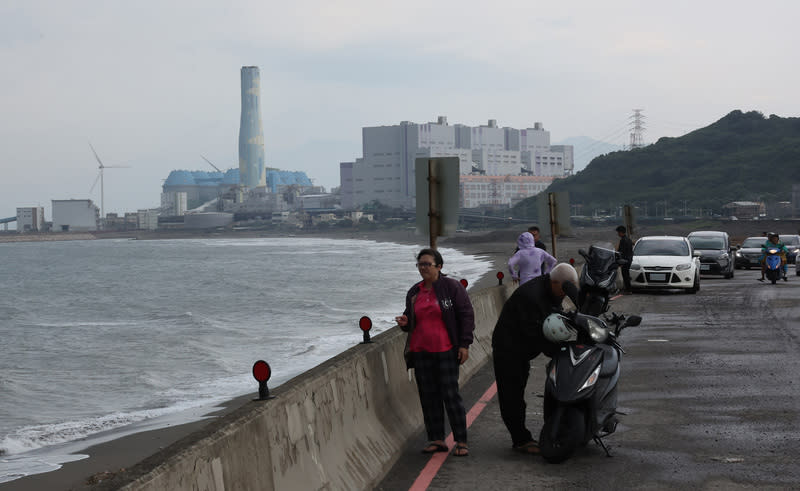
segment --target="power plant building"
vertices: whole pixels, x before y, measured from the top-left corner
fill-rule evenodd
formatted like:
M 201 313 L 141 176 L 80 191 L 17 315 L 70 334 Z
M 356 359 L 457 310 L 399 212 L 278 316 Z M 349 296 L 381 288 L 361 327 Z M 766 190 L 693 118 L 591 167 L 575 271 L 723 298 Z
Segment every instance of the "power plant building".
M 98 228 L 98 223 L 100 219 L 100 209 L 89 199 L 78 200 L 74 199 L 69 200 L 52 200 L 53 225 L 51 229 L 55 232 L 77 232 L 96 231 Z
M 17 229 L 18 233 L 43 231 L 45 227 L 44 208 L 40 206 L 34 207 L 18 207 L 16 210 L 16 217 Z
M 351 209 L 377 201 L 387 206 L 414 209 L 416 202 L 415 162 L 417 158 L 459 157 L 460 207 L 499 206 L 510 206 L 547 188 L 553 179 L 572 174 L 573 166 L 573 146 L 550 146 L 550 133 L 544 129 L 541 123 L 535 123 L 533 128 L 519 129 L 497 126 L 496 120 L 489 120 L 487 125 L 472 127 L 460 124 L 449 125 L 445 116 L 440 116 L 437 121 L 421 124 L 405 121 L 397 125 L 362 128 L 362 156 L 353 162 L 340 163 L 340 187 L 342 208 Z
M 165 214 L 183 215 L 186 211 L 197 207 L 220 197 L 237 187 L 240 180 L 240 169 L 230 169 L 224 172 L 215 172 L 179 170 L 172 170 L 162 186 L 161 203 Z M 281 193 L 288 187 L 293 187 L 300 191 L 306 191 L 313 188 L 313 183 L 303 171 L 287 171 L 275 169 L 266 170 L 265 186 L 261 187 L 263 191 L 274 194 Z
M 241 68 L 241 112 L 239 138 L 239 160 L 240 184 L 248 189 L 266 186 L 265 165 L 264 135 L 261 116 L 260 99 L 260 76 L 258 67 L 249 66 Z

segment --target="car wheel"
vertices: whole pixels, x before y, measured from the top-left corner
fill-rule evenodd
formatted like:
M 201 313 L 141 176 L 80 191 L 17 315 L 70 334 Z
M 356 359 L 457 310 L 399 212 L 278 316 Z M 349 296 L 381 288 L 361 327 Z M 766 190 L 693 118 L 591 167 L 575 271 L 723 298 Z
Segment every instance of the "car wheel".
M 700 282 L 699 275 L 696 275 L 694 281 L 693 286 L 687 290 L 687 293 L 691 294 L 695 294 L 699 291 L 700 287 Z

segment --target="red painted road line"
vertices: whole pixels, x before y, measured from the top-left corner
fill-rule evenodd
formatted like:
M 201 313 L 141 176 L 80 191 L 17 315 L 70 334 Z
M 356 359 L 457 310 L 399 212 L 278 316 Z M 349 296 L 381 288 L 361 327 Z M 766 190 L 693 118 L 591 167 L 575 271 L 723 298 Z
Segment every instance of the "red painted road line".
M 409 489 L 409 491 L 425 491 L 429 486 L 450 453 L 449 452 L 439 452 L 432 454 L 428 462 Z M 466 423 L 468 429 L 478 416 L 495 395 L 498 390 L 495 381 L 468 412 L 466 416 Z M 444 441 L 449 450 L 453 450 L 454 438 L 451 432 Z

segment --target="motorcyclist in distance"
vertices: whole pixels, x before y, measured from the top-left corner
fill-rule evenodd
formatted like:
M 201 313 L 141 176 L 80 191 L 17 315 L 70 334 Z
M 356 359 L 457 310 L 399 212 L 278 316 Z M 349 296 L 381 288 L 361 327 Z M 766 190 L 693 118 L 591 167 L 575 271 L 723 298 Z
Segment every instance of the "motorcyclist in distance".
M 761 266 L 761 277 L 758 281 L 765 282 L 766 261 L 767 251 L 772 248 L 777 248 L 781 258 L 782 272 L 784 281 L 788 281 L 787 274 L 787 253 L 788 251 L 784 244 L 780 242 L 778 233 L 770 232 L 767 235 L 768 239 L 762 246 L 761 251 L 762 253 L 760 258 Z

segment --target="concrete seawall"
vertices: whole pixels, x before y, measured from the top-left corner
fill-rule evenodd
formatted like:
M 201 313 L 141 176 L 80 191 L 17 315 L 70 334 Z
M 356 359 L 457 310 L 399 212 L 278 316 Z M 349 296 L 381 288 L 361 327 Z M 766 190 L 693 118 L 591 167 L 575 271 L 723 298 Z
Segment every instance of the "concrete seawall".
M 298 376 L 272 391 L 275 398 L 267 401 L 254 401 L 210 424 L 204 430 L 185 439 L 147 459 L 128 472 L 124 483 L 115 482 L 113 487 L 128 490 L 252 490 L 319 489 L 346 490 L 371 489 L 392 466 L 405 442 L 423 427 L 415 380 L 406 368 L 403 353 L 406 334 L 396 327 L 373 338 L 373 343 L 357 345 L 334 358 Z M 491 333 L 503 304 L 514 288 L 510 284 L 470 293 L 476 320 L 475 341 L 470 350 L 470 359 L 462 366 L 460 381 L 465 381 L 487 362 L 491 353 Z

